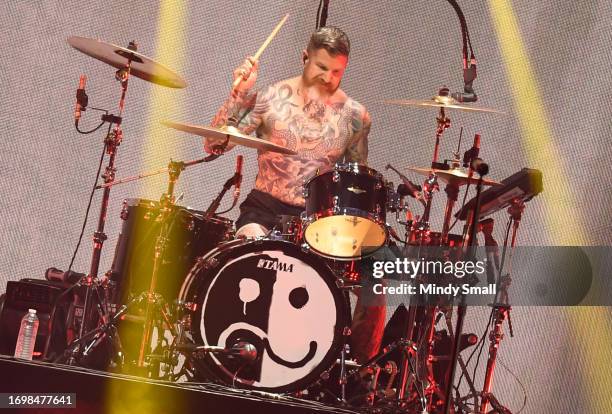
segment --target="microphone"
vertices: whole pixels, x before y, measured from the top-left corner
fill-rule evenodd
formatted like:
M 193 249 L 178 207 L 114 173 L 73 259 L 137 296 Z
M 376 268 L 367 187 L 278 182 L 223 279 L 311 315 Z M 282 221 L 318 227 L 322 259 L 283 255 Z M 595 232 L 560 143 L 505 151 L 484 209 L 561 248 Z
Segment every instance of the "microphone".
M 79 86 L 76 93 L 76 102 L 74 114 L 75 126 L 78 126 L 79 121 L 81 117 L 81 111 L 85 111 L 88 103 L 88 98 L 85 92 L 86 76 L 82 74 L 80 75 Z
M 251 362 L 256 360 L 258 356 L 258 352 L 256 346 L 248 342 L 243 340 L 238 342 L 231 347 L 228 352 L 231 356 L 240 358 L 248 362 Z
M 235 190 L 234 191 L 234 200 L 238 199 L 240 195 L 241 184 L 243 176 L 242 173 L 243 157 L 242 155 L 238 155 L 236 161 L 235 183 L 234 186 Z
M 473 160 L 478 157 L 480 148 L 480 134 L 475 134 L 472 148 L 465 152 L 463 158 L 463 166 L 465 167 L 469 167 L 472 161 Z
M 420 197 L 421 186 L 414 184 L 410 180 L 406 180 L 403 184 L 399 184 L 397 188 L 397 193 L 401 196 L 410 196 L 418 200 Z
M 398 186 L 397 192 L 402 196 L 408 195 L 414 198 L 419 201 L 424 205 L 426 204 L 421 194 L 422 187 L 416 184 L 415 184 L 390 164 L 387 164 L 385 168 L 387 170 L 391 169 L 398 174 L 403 183 Z
M 467 61 L 464 57 L 464 67 L 463 71 L 464 85 L 464 92 L 456 92 L 451 94 L 452 98 L 461 103 L 465 103 L 476 102 L 478 98 L 474 91 L 472 84 L 477 75 L 476 63 L 476 59 L 472 58 L 468 67 Z
M 488 174 L 489 170 L 489 165 L 486 163 L 480 158 L 476 158 L 470 163 L 472 170 L 476 171 L 480 176 L 484 176 Z

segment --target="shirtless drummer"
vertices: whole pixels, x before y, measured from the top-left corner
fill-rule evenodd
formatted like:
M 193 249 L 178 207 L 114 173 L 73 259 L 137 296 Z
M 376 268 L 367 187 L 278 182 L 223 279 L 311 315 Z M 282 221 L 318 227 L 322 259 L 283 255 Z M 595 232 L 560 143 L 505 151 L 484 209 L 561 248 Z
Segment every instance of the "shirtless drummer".
M 334 27 L 321 27 L 312 34 L 306 50 L 302 52 L 303 71 L 301 75 L 277 83 L 259 91 L 253 91 L 257 76 L 258 62 L 249 57 L 234 72 L 234 79 L 240 76 L 246 79 L 234 90 L 213 119 L 211 126 L 236 125 L 245 135 L 255 132 L 257 136 L 295 151 L 297 155 L 286 155 L 274 152 L 258 151 L 258 172 L 254 188 L 240 206 L 240 215 L 236 222 L 237 236 L 254 237 L 263 236 L 277 224 L 279 215 L 299 216 L 304 209 L 305 202 L 302 193 L 303 178 L 311 176 L 317 171 L 331 168 L 337 162 L 367 163 L 370 116 L 365 107 L 351 98 L 339 87 L 348 62 L 350 47 L 349 39 L 343 31 Z M 351 339 L 353 354 L 361 364 L 377 352 L 382 338 L 385 316 L 385 306 L 361 306 L 358 302 L 353 319 Z M 216 142 L 206 138 L 203 145 L 208 153 L 214 152 Z

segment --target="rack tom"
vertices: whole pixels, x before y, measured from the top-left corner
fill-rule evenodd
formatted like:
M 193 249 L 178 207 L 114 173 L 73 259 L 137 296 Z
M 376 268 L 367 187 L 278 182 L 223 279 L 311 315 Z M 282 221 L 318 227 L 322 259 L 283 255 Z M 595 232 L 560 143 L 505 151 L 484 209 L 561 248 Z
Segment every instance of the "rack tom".
M 353 260 L 369 255 L 384 245 L 387 239 L 386 216 L 386 207 L 388 187 L 382 175 L 373 169 L 354 163 L 337 164 L 329 170 L 319 173 L 304 184 L 305 209 L 304 238 L 309 247 L 318 254 L 328 258 L 339 260 Z

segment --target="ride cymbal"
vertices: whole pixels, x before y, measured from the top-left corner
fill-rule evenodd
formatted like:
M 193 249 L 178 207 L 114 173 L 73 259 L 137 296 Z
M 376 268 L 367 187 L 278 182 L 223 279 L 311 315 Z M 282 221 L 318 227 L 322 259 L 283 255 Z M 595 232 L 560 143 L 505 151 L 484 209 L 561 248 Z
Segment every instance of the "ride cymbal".
M 131 65 L 130 74 L 141 79 L 163 86 L 174 88 L 184 88 L 188 85 L 183 78 L 175 72 L 166 66 L 138 52 L 119 46 L 99 40 L 76 36 L 71 36 L 66 40 L 72 47 L 87 55 L 110 65 L 118 69 L 123 69 L 131 58 Z

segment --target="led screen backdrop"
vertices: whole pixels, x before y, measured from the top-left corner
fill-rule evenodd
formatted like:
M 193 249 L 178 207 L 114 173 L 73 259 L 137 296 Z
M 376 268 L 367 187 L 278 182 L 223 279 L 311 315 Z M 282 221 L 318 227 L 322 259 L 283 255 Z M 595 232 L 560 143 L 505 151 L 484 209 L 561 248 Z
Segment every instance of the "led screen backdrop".
M 81 136 L 73 128 L 74 96 L 80 74 L 86 74 L 90 105 L 116 113 L 120 87 L 114 79 L 114 69 L 71 48 L 65 41 L 71 35 L 96 38 L 123 46 L 135 39 L 141 52 L 173 68 L 185 77 L 189 86 L 181 90 L 166 89 L 134 78 L 130 81 L 123 124 L 124 137 L 117 156 L 117 178 L 164 167 L 170 159 L 189 160 L 203 156 L 199 138 L 160 127 L 160 118 L 206 125 L 229 92 L 232 71 L 248 54 L 253 54 L 285 12 L 291 17 L 260 60 L 259 87 L 301 73 L 301 53 L 314 26 L 318 1 L 259 1 L 248 4 L 216 0 L 163 2 L 8 0 L 0 4 L 0 112 L 2 169 L 0 183 L 0 290 L 10 281 L 26 277 L 41 278 L 47 267 L 67 268 L 78 239 L 102 149 L 104 130 Z M 452 126 L 442 138 L 441 158 L 451 158 L 463 126 L 463 152 L 478 132 L 482 137 L 481 155 L 491 166 L 490 178 L 500 180 L 526 166 L 544 171 L 544 193 L 528 204 L 518 233 L 521 245 L 610 245 L 611 181 L 609 177 L 610 135 L 612 9 L 607 1 L 507 1 L 462 1 L 478 63 L 478 77 L 474 84 L 481 105 L 505 111 L 505 115 L 450 112 Z M 382 172 L 387 162 L 406 172 L 407 166 L 428 166 L 433 152 L 436 110 L 384 105 L 386 99 L 429 98 L 444 84 L 457 91 L 462 87 L 460 26 L 452 7 L 444 1 L 358 1 L 331 2 L 328 23 L 342 27 L 353 42 L 350 63 L 341 87 L 351 96 L 368 107 L 372 117 L 369 165 Z M 525 412 L 609 412 L 612 408 L 601 386 L 610 387 L 610 308 L 574 309 L 517 307 L 512 314 L 516 337 L 503 340 L 494 391 L 514 411 L 522 405 L 523 393 L 518 377 L 528 396 Z M 244 196 L 252 186 L 256 172 L 256 152 L 240 148 L 210 164 L 203 164 L 183 172 L 176 189 L 184 205 L 204 210 L 232 174 L 237 153 L 245 156 Z M 121 185 L 112 190 L 100 273 L 110 268 L 119 231 L 122 200 L 130 197 L 157 200 L 165 189 L 165 175 Z M 97 191 L 74 270 L 88 271 L 101 193 Z M 468 329 L 480 334 L 488 316 L 487 309 L 475 308 L 468 313 Z M 435 200 L 432 227 L 440 227 L 445 195 L 442 190 Z M 80 123 L 83 128 L 95 127 L 101 113 L 88 110 Z M 496 237 L 501 240 L 507 213 L 496 213 Z M 397 183 L 399 178 L 385 171 L 387 178 Z M 226 216 L 237 218 L 237 208 Z

